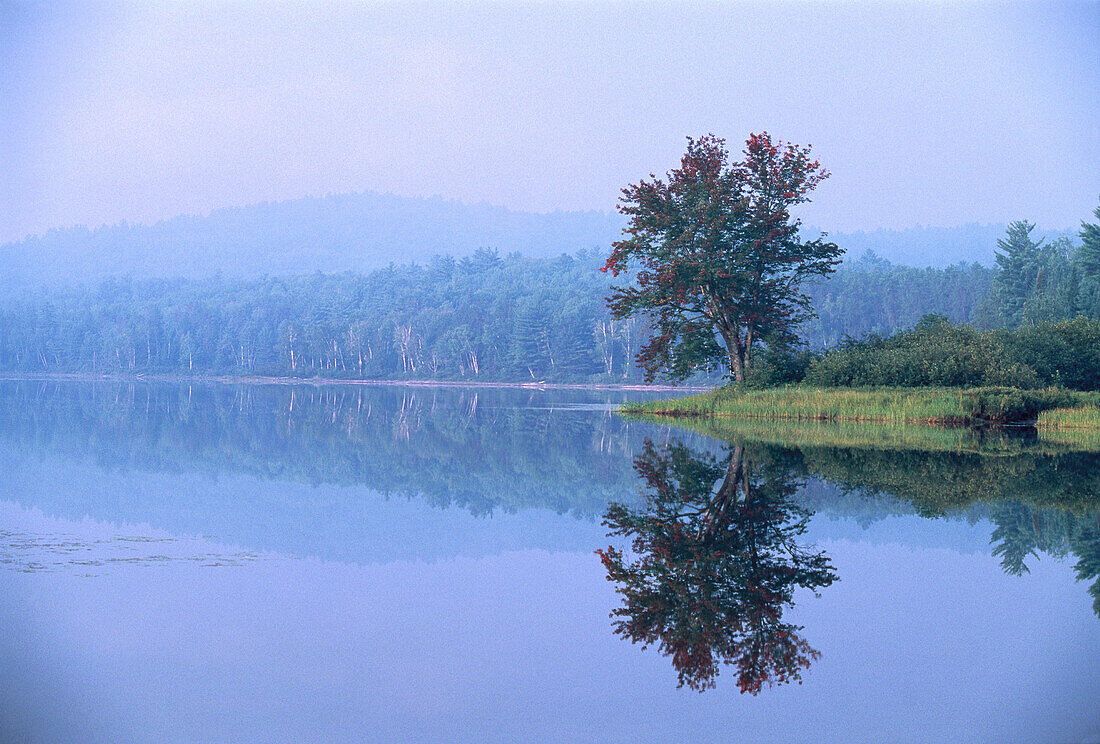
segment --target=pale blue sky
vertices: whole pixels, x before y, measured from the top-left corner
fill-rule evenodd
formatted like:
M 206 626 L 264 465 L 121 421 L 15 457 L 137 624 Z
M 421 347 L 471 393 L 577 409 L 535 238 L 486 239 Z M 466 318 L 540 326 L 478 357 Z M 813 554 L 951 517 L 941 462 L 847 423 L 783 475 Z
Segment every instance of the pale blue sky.
M 328 4 L 314 3 L 30 4 L 2 2 L 0 14 L 0 243 L 68 224 L 140 222 L 260 201 L 361 190 L 444 197 L 535 211 L 613 208 L 621 186 L 674 165 L 688 135 L 716 132 L 737 149 L 751 130 L 812 145 L 832 175 L 804 214 L 806 221 L 832 231 L 1030 219 L 1050 228 L 1075 227 L 1096 208 L 1100 190 L 1100 5 L 769 4 Z

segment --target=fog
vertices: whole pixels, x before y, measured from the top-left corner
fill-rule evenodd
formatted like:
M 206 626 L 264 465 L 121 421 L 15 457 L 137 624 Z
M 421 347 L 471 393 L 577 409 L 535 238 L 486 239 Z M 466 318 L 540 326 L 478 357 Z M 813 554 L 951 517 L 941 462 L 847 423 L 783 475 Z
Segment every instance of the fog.
M 517 211 L 613 211 L 621 186 L 674 165 L 687 137 L 712 131 L 727 138 L 734 152 L 752 130 L 813 146 L 831 173 L 802 217 L 831 232 L 1000 223 L 1026 218 L 1052 229 L 1078 228 L 1100 195 L 1100 126 L 1095 104 L 1100 98 L 1100 4 L 1024 5 L 594 4 L 501 5 L 497 4 L 3 4 L 0 9 L 0 155 L 0 244 L 74 225 L 142 223 L 261 202 L 365 191 L 489 204 Z

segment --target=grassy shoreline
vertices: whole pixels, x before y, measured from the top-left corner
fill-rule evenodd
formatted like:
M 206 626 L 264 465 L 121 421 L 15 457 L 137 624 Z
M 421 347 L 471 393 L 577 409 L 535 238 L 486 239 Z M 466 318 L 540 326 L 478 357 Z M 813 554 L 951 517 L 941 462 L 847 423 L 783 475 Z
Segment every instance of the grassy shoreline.
M 1026 390 L 993 387 L 977 388 L 821 388 L 794 385 L 778 388 L 751 390 L 727 387 L 683 398 L 626 404 L 619 409 L 626 414 L 683 417 L 756 419 L 779 421 L 819 421 L 888 424 L 911 424 L 941 426 L 1021 425 L 1052 429 L 1100 429 L 1100 393 L 1084 393 L 1058 389 Z
M 834 421 L 692 416 L 675 419 L 677 427 L 721 440 L 737 443 L 753 442 L 784 447 L 810 448 L 819 447 L 900 451 L 969 453 L 993 456 L 1011 456 L 1024 452 L 1054 454 L 1073 452 L 1100 452 L 1100 428 L 1045 428 L 933 426 L 891 422 Z M 627 414 L 634 420 L 667 425 L 669 418 L 654 414 Z

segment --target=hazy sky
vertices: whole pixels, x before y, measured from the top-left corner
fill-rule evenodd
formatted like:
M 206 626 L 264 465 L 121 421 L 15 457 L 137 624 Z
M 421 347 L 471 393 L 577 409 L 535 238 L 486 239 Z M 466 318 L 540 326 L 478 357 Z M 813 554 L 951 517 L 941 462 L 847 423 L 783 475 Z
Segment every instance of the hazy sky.
M 64 225 L 148 221 L 220 207 L 334 192 L 370 190 L 481 201 L 532 211 L 614 208 L 621 186 L 675 165 L 689 135 L 713 132 L 727 138 L 736 153 L 752 130 L 813 146 L 832 175 L 804 214 L 806 221 L 833 231 L 1030 219 L 1050 228 L 1076 227 L 1100 199 L 1100 5 L 706 4 L 194 4 L 25 4 L 0 1 L 0 242 Z

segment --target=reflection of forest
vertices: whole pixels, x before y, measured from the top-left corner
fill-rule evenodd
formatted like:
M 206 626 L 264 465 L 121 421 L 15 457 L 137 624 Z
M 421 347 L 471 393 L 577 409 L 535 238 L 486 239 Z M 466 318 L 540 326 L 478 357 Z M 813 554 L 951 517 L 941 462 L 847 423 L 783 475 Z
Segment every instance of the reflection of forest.
M 926 517 L 950 517 L 964 512 L 969 519 L 986 518 L 994 524 L 992 553 L 1001 557 L 1005 571 L 1019 574 L 1027 571 L 1025 559 L 1040 552 L 1056 556 L 1076 555 L 1075 571 L 1079 580 L 1094 580 L 1089 590 L 1096 613 L 1100 617 L 1100 453 L 1076 451 L 1052 454 L 1032 439 L 1024 438 L 1010 455 L 958 452 L 800 446 L 799 450 L 766 446 L 775 456 L 789 461 L 794 472 L 834 483 L 861 502 L 874 495 L 888 495 L 910 505 Z
M 610 535 L 627 539 L 629 548 L 611 546 L 597 551 L 622 602 L 613 612 L 615 634 L 669 656 L 682 684 L 701 691 L 713 686 L 723 664 L 737 668 L 739 690 L 756 694 L 764 686 L 797 680 L 819 655 L 801 635 L 802 627 L 783 621 L 784 610 L 793 606 L 795 589 L 819 590 L 837 578 L 825 552 L 799 542 L 813 511 L 796 498 L 806 475 L 826 473 L 849 489 L 867 493 L 893 488 L 929 517 L 944 514 L 944 506 L 977 501 L 978 488 L 958 480 L 981 475 L 983 465 L 998 483 L 1043 468 L 1030 461 L 950 453 L 920 457 L 911 452 L 809 452 L 770 445 L 732 444 L 725 458 L 695 451 L 677 441 L 658 447 L 648 441 L 634 466 L 643 484 L 644 500 L 640 507 L 611 503 L 603 519 Z M 1024 559 L 1038 550 L 1057 555 L 1076 552 L 1078 579 L 1100 576 L 1100 510 L 1077 476 L 1087 483 L 1096 473 L 1086 470 L 1070 475 L 1043 496 L 1059 506 L 1044 507 L 1003 498 L 985 505 L 985 514 L 995 522 L 993 554 L 1000 556 L 1007 573 L 1027 572 Z M 1100 579 L 1089 590 L 1100 616 Z M 1069 468 L 1090 465 L 1071 458 Z M 906 467 L 916 470 L 904 478 Z
M 596 517 L 609 500 L 628 498 L 635 491 L 628 464 L 646 433 L 658 431 L 654 427 L 626 422 L 609 411 L 576 410 L 565 404 L 604 402 L 605 396 L 573 392 L 346 386 L 6 382 L 0 382 L 0 435 L 10 446 L 93 460 L 111 470 L 226 473 L 313 484 L 361 485 L 383 493 L 422 497 L 436 506 L 459 506 L 476 514 L 535 507 Z
M 630 553 L 611 547 L 598 552 L 623 602 L 614 612 L 616 633 L 644 646 L 655 645 L 673 661 L 681 683 L 698 690 L 712 687 L 723 663 L 737 666 L 739 690 L 755 694 L 766 684 L 795 681 L 818 655 L 800 635 L 802 628 L 783 621 L 783 609 L 792 606 L 796 588 L 816 590 L 832 583 L 836 578 L 825 552 L 807 549 L 798 542 L 810 515 L 793 502 L 798 483 L 788 470 L 757 460 L 743 447 L 734 446 L 724 461 L 692 450 L 678 442 L 659 449 L 649 441 L 634 466 L 645 484 L 645 505 L 635 508 L 612 503 L 604 518 L 612 534 L 630 539 Z
M 47 453 L 117 471 L 230 474 L 310 484 L 358 485 L 389 494 L 415 496 L 439 507 L 456 506 L 477 514 L 542 507 L 595 519 L 610 502 L 637 503 L 638 487 L 630 465 L 646 436 L 667 436 L 668 429 L 624 420 L 606 411 L 577 410 L 572 404 L 607 402 L 615 394 L 547 391 L 287 385 L 267 386 L 98 382 L 0 381 L 0 445 L 7 452 Z M 955 448 L 817 446 L 803 438 L 795 448 L 778 439 L 745 445 L 753 460 L 768 470 L 783 470 L 819 485 L 791 496 L 802 507 L 866 524 L 885 516 L 910 513 L 994 522 L 994 551 L 1011 571 L 1024 571 L 1026 557 L 1038 552 L 1076 555 L 1081 579 L 1100 575 L 1100 453 L 1051 447 L 1025 439 Z M 682 440 L 694 449 L 715 452 L 721 448 L 706 436 L 685 434 Z M 249 519 L 246 503 L 226 519 Z M 285 509 L 287 520 L 301 520 L 299 507 Z M 1100 610 L 1099 582 L 1092 589 Z M 100 514 L 100 518 L 117 519 L 126 515 Z

